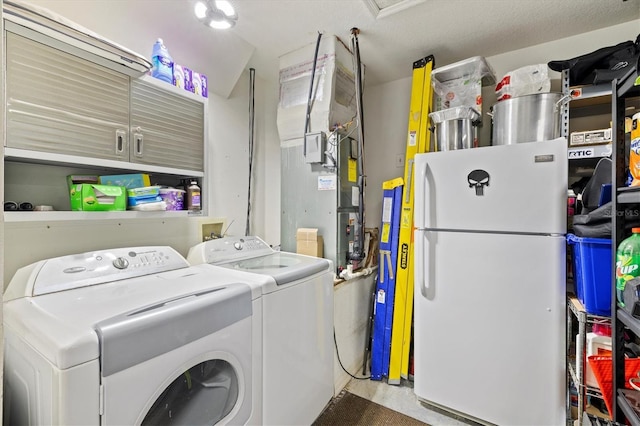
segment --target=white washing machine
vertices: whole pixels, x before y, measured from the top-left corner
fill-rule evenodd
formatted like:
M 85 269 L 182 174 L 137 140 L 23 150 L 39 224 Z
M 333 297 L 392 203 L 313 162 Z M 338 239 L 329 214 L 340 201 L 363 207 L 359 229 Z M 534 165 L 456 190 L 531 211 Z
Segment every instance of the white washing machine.
M 259 238 L 253 237 L 228 237 L 208 241 L 192 247 L 186 259 L 192 264 L 207 263 L 217 268 L 235 271 L 242 277 L 250 275 L 262 277 L 264 283 L 262 299 L 263 319 L 263 423 L 269 425 L 296 425 L 311 424 L 323 410 L 334 394 L 333 373 L 334 351 L 333 330 L 333 265 L 329 260 L 290 253 L 275 251 Z
M 247 277 L 241 283 L 236 275 L 213 270 L 205 265 L 191 267 L 181 255 L 169 247 L 138 247 L 98 251 L 44 260 L 20 269 L 10 283 L 4 295 L 4 329 L 5 343 L 4 374 L 4 424 L 124 425 L 165 424 L 187 425 L 204 424 L 261 424 L 261 281 Z

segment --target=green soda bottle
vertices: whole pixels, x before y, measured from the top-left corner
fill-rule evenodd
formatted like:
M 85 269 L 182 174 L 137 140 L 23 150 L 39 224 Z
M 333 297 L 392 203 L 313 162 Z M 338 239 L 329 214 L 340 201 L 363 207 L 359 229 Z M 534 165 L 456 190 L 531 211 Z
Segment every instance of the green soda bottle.
M 623 292 L 624 293 L 626 282 L 640 275 L 640 227 L 632 229 L 632 235 L 620 243 L 616 253 L 616 292 L 619 305 L 624 306 Z

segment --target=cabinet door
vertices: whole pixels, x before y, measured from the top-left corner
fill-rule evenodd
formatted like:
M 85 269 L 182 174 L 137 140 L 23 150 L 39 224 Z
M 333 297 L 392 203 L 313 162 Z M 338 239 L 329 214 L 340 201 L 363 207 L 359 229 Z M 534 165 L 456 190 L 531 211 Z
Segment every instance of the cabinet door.
M 84 59 L 7 31 L 6 36 L 6 143 L 8 147 L 22 149 L 97 158 L 128 161 L 129 154 L 127 141 L 129 118 L 129 77 L 108 69 Z
M 143 80 L 132 80 L 131 120 L 131 162 L 197 171 L 203 171 L 204 157 L 204 103 L 160 88 L 155 85 Z

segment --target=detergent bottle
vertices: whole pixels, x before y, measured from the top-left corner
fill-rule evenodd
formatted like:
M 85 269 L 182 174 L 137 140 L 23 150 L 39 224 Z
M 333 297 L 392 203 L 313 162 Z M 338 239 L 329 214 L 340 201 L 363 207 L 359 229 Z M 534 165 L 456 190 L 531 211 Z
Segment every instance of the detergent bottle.
M 152 63 L 153 67 L 150 74 L 154 77 L 169 83 L 173 85 L 173 67 L 174 63 L 172 58 L 164 44 L 162 39 L 158 38 L 153 47 L 152 54 Z

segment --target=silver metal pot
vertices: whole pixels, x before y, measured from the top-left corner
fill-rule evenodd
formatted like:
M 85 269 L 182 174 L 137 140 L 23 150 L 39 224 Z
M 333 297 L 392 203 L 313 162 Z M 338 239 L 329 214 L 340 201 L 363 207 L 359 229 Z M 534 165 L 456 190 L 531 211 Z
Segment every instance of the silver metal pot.
M 435 124 L 436 145 L 438 151 L 447 151 L 461 149 L 473 148 L 474 135 L 472 123 L 471 119 L 454 119 Z
M 571 96 L 565 96 L 561 93 L 538 93 L 499 101 L 493 106 L 491 115 L 493 120 L 492 145 L 508 145 L 518 143 L 549 140 L 554 139 L 560 136 L 562 107 L 571 100 Z
M 457 107 L 430 113 L 429 115 L 434 124 L 437 151 L 447 151 L 461 149 L 473 148 L 475 136 L 473 126 L 473 122 L 478 120 L 479 116 L 478 112 L 472 108 L 466 107 Z

